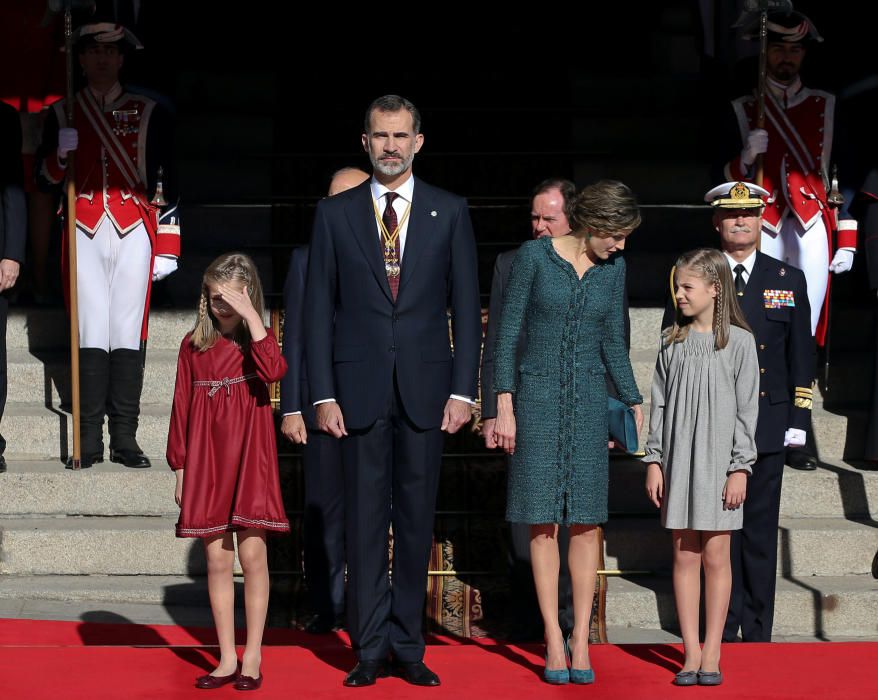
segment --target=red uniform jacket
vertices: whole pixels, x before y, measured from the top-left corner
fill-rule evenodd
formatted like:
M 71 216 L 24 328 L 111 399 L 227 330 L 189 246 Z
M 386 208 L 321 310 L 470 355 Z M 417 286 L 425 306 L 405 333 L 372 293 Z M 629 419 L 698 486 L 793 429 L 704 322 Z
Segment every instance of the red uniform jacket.
M 835 96 L 827 92 L 802 87 L 788 98 L 785 106 L 771 90 L 766 91 L 764 128 L 768 133 L 768 149 L 763 158 L 764 169 L 762 186 L 769 192 L 762 222 L 764 229 L 777 233 L 788 211 L 795 216 L 807 232 L 820 218 L 824 222 L 830 261 L 837 248 L 857 248 L 857 222 L 847 217 L 839 222 L 836 211 L 827 204 L 827 185 L 834 130 Z M 756 126 L 757 102 L 755 96 L 743 96 L 732 103 L 743 143 Z M 742 162 L 739 155 L 726 165 L 725 174 L 729 180 L 749 180 L 753 173 Z M 826 307 L 829 297 L 828 289 L 816 335 L 820 345 L 824 344 L 826 329 Z M 832 235 L 837 230 L 837 246 L 833 246 Z
M 176 199 L 173 173 L 172 132 L 169 121 L 153 99 L 126 92 L 118 85 L 102 102 L 87 88 L 75 94 L 74 125 L 78 132 L 79 142 L 75 155 L 76 219 L 78 228 L 92 238 L 105 218 L 109 217 L 118 235 L 122 238 L 143 222 L 151 241 L 153 258 L 157 255 L 178 257 L 180 253 L 180 222 Z M 38 154 L 38 180 L 48 185 L 57 185 L 65 179 L 66 170 L 57 153 L 57 128 L 66 126 L 65 99 L 52 104 L 45 126 L 42 145 Z M 163 210 L 150 202 L 155 191 L 157 174 L 160 167 L 164 170 L 163 188 L 168 204 Z M 147 314 L 145 309 L 142 337 L 146 338 Z

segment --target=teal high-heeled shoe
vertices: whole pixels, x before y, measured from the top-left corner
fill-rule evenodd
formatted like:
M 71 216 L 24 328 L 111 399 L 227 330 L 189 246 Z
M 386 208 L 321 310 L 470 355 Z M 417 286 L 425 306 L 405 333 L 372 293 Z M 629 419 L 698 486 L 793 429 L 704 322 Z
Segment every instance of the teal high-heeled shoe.
M 572 654 L 571 647 L 572 635 L 565 640 L 565 647 L 567 651 L 568 659 L 570 664 L 569 675 L 570 683 L 583 685 L 595 683 L 595 675 L 593 669 L 577 669 L 572 667 Z
M 570 681 L 570 673 L 569 669 L 565 667 L 564 669 L 551 670 L 547 668 L 544 668 L 543 677 L 546 683 L 559 685 L 566 684 Z M 569 651 L 566 638 L 564 641 L 565 658 L 569 663 Z M 548 666 L 548 650 L 546 650 L 545 661 L 546 666 Z

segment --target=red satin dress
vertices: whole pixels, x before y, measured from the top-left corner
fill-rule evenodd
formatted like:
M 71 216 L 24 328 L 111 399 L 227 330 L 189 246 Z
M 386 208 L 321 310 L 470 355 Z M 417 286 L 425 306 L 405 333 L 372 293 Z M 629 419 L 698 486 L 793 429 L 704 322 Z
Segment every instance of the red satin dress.
M 268 335 L 244 351 L 224 336 L 206 352 L 200 352 L 191 345 L 189 334 L 184 338 L 179 351 L 176 381 L 167 447 L 167 460 L 173 470 L 185 468 L 181 510 L 176 529 L 177 537 L 202 537 L 248 528 L 287 533 L 290 529 L 281 496 L 274 422 L 267 383 L 279 380 L 285 374 L 287 366 L 272 331 L 267 329 Z

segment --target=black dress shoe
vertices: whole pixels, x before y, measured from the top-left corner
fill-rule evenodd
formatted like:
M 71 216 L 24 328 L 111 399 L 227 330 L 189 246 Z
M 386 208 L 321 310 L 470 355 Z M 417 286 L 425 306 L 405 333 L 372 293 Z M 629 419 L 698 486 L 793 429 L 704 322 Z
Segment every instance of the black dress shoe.
M 94 464 L 103 462 L 103 454 L 97 454 L 95 455 L 83 455 L 80 459 L 80 468 L 83 469 L 89 468 Z M 73 469 L 73 457 L 69 456 L 65 464 L 65 469 Z
M 142 451 L 122 449 L 116 450 L 110 449 L 110 460 L 116 463 L 120 463 L 129 468 L 147 468 L 151 467 L 151 461 L 144 455 Z
M 433 672 L 421 661 L 417 662 L 407 663 L 396 661 L 396 673 L 410 684 L 421 686 L 440 686 L 440 681 L 438 675 Z
M 3 473 L 7 471 L 7 467 L 5 457 L 1 455 L 0 456 L 0 473 Z
M 374 685 L 378 677 L 387 677 L 387 663 L 384 661 L 360 661 L 347 675 L 343 682 L 346 687 L 360 687 Z
M 794 469 L 806 471 L 813 471 L 817 469 L 818 464 L 815 457 L 801 450 L 788 450 L 786 457 L 785 463 Z

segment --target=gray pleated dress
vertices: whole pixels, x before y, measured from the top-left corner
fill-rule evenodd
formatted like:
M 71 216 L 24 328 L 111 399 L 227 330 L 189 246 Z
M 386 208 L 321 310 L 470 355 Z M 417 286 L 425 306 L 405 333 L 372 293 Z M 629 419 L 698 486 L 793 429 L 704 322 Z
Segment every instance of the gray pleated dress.
M 661 524 L 668 529 L 687 529 L 709 531 L 733 530 L 742 528 L 744 506 L 735 510 L 724 510 L 722 494 L 727 476 L 738 469 L 751 473 L 756 458 L 755 434 L 758 412 L 759 367 L 753 334 L 732 325 L 728 345 L 722 350 L 714 350 L 714 334 L 690 331 L 685 341 L 662 346 L 657 359 L 652 388 L 650 427 L 644 462 L 661 462 L 664 475 L 664 495 L 661 512 Z

